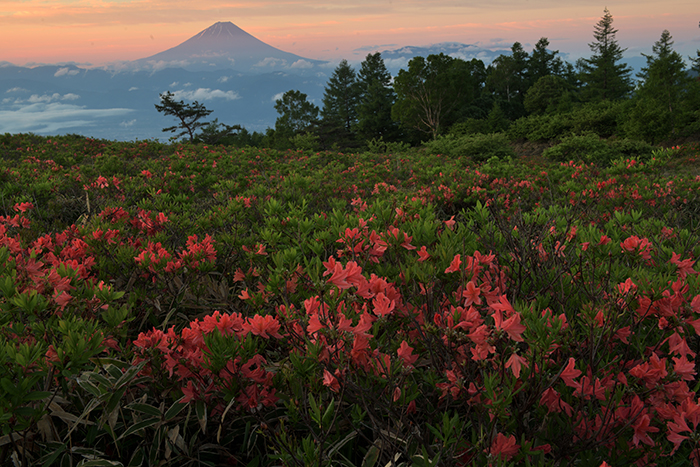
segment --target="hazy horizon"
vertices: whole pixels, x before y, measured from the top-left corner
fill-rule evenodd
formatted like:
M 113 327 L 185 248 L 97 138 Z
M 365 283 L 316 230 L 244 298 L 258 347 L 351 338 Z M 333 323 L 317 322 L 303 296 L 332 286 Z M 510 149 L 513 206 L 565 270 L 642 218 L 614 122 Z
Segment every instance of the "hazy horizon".
M 47 2 L 40 0 L 9 0 L 0 5 L 0 42 L 17 45 L 4 49 L 0 59 L 20 66 L 63 63 L 102 65 L 115 62 L 137 60 L 174 47 L 218 21 L 230 21 L 262 41 L 279 49 L 308 58 L 333 61 L 341 59 L 360 60 L 369 52 L 448 42 L 475 44 L 488 49 L 508 48 L 518 40 L 529 52 L 540 37 L 548 37 L 551 48 L 569 56 L 573 60 L 590 55 L 593 27 L 602 18 L 604 5 L 585 2 L 535 0 L 524 3 L 511 0 L 498 0 L 486 6 L 461 5 L 455 0 L 434 1 L 427 4 L 411 0 L 373 3 L 363 0 L 352 5 L 337 0 L 325 2 L 275 1 L 255 3 L 234 3 L 217 0 L 204 0 L 193 5 L 182 0 L 163 3 L 152 0 L 58 0 Z M 617 39 L 628 57 L 651 53 L 651 47 L 665 29 L 670 31 L 675 42 L 674 48 L 686 58 L 700 48 L 700 2 L 672 0 L 663 3 L 625 0 L 607 3 L 618 31 Z

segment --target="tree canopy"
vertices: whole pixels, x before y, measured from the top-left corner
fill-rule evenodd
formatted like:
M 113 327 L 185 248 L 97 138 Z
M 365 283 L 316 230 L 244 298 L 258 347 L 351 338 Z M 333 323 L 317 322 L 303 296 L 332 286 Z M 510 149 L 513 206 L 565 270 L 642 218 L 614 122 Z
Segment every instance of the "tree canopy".
M 281 98 L 276 100 L 274 108 L 281 115 L 276 119 L 275 132 L 279 138 L 290 138 L 309 129 L 312 123 L 317 120 L 319 113 L 319 108 L 315 105 L 307 100 L 307 95 L 297 90 L 289 90 L 283 94 Z
M 358 137 L 365 140 L 380 139 L 387 141 L 394 141 L 398 136 L 398 127 L 391 115 L 392 107 L 396 99 L 396 95 L 391 85 L 391 77 L 379 52 L 372 54 L 368 54 L 361 64 L 358 79 L 360 90 L 360 100 L 357 107 L 357 114 L 358 118 L 357 129 Z
M 348 64 L 347 60 L 343 59 L 334 71 L 325 88 L 323 99 L 323 106 L 321 112 L 321 116 L 324 122 L 335 130 L 341 129 L 347 133 L 350 133 L 357 122 L 357 107 L 360 100 L 361 89 L 354 69 Z
M 160 104 L 154 104 L 157 111 L 176 118 L 180 122 L 176 125 L 165 128 L 161 131 L 176 133 L 174 138 L 178 139 L 184 136 L 188 136 L 190 142 L 194 142 L 196 132 L 199 128 L 206 127 L 209 123 L 201 121 L 213 112 L 205 108 L 204 105 L 196 101 L 192 103 L 186 103 L 182 100 L 178 101 L 174 101 L 174 93 L 167 91 L 164 93 L 160 94 Z
M 592 101 L 620 99 L 626 97 L 632 89 L 631 76 L 631 70 L 627 65 L 620 62 L 626 49 L 622 49 L 617 42 L 615 36 L 618 31 L 612 27 L 613 18 L 606 7 L 603 18 L 594 26 L 594 34 L 595 41 L 588 45 L 594 54 L 588 59 L 582 59 L 576 64 L 579 66 L 581 79 L 584 85 L 582 91 L 584 100 Z
M 455 122 L 460 110 L 469 106 L 470 101 L 476 97 L 485 77 L 485 67 L 480 60 L 469 62 L 442 54 L 431 54 L 427 58 L 415 57 L 408 62 L 408 70 L 400 70 L 394 82 L 397 100 L 392 109 L 392 117 L 403 125 L 427 134 L 434 139 L 440 134 L 441 129 L 449 127 Z

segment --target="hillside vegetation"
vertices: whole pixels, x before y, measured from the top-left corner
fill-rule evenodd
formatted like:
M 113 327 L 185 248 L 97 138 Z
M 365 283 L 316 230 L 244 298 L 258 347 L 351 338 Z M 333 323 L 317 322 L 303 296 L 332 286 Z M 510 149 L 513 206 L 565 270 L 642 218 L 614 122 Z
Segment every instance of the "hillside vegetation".
M 698 465 L 700 459 L 697 355 L 700 350 L 700 284 L 695 263 L 700 251 L 700 177 L 697 171 L 700 147 L 690 143 L 667 149 L 620 140 L 564 139 L 539 158 L 521 157 L 499 136 L 439 138 L 421 149 L 374 144 L 373 151 L 344 153 L 149 142 L 118 143 L 70 136 L 3 135 L 0 144 L 0 464 L 33 465 L 482 466 Z M 578 140 L 594 149 L 574 151 Z

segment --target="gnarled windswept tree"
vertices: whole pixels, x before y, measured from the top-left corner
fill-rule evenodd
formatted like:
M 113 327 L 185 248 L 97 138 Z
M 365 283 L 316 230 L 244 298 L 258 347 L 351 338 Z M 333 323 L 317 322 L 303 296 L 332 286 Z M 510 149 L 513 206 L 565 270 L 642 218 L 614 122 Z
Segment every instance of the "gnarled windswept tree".
M 179 131 L 174 137 L 177 138 L 188 135 L 190 142 L 194 142 L 196 131 L 200 128 L 206 127 L 210 123 L 200 121 L 210 115 L 213 111 L 206 109 L 203 104 L 196 101 L 192 103 L 186 103 L 183 101 L 175 101 L 173 92 L 167 91 L 160 95 L 161 104 L 154 104 L 157 111 L 174 117 L 180 122 L 176 125 L 165 128 L 161 131 L 175 133 Z

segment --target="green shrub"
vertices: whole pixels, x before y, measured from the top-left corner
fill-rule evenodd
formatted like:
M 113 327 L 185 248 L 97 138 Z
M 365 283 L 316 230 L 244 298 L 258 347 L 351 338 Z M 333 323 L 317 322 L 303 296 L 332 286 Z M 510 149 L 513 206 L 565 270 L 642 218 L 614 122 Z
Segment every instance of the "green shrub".
M 610 165 L 613 160 L 632 158 L 639 160 L 648 160 L 654 148 L 646 142 L 626 138 L 606 140 L 592 133 L 582 135 L 570 136 L 562 139 L 560 143 L 544 151 L 543 156 L 553 161 L 559 162 L 580 161 L 602 165 Z
M 608 144 L 623 157 L 628 158 L 634 158 L 644 160 L 648 160 L 655 148 L 650 144 L 646 142 L 627 138 L 621 138 L 608 141 Z
M 425 144 L 428 153 L 433 154 L 441 154 L 456 158 L 465 156 L 470 158 L 476 162 L 482 162 L 494 158 L 504 158 L 515 155 L 515 154 L 505 133 L 493 133 L 491 134 L 478 134 L 459 137 L 448 135 L 438 138 Z
M 482 119 L 469 118 L 461 122 L 455 124 L 450 128 L 449 133 L 451 135 L 457 137 L 482 133 L 488 133 L 488 123 L 486 119 Z
M 618 126 L 621 119 L 625 114 L 626 102 L 619 102 L 604 101 L 596 103 L 590 103 L 575 110 L 568 115 L 571 122 L 571 131 L 575 134 L 582 134 L 587 132 L 591 132 L 605 138 L 612 136 L 619 133 Z
M 654 101 L 640 100 L 630 110 L 627 114 L 627 119 L 623 127 L 625 136 L 636 139 L 640 139 L 656 145 L 670 136 L 673 129 L 673 120 L 671 112 L 658 105 Z
M 523 117 L 512 123 L 508 131 L 508 136 L 514 140 L 547 141 L 555 139 L 559 137 L 563 134 L 568 134 L 571 130 L 571 125 L 565 115 L 557 114 L 551 115 L 532 115 L 527 117 Z
M 548 159 L 556 162 L 581 161 L 588 163 L 608 164 L 612 161 L 620 157 L 620 153 L 613 148 L 605 141 L 595 134 L 587 134 L 585 135 L 571 136 L 563 138 L 560 143 L 544 151 L 543 156 Z
M 588 133 L 592 133 L 605 138 L 615 135 L 619 133 L 619 123 L 625 114 L 626 103 L 606 101 L 584 105 L 569 112 L 563 113 L 540 115 L 532 115 L 520 118 L 511 125 L 508 132 L 510 139 L 522 139 L 532 141 L 546 141 L 558 139 L 567 135 L 580 135 Z

